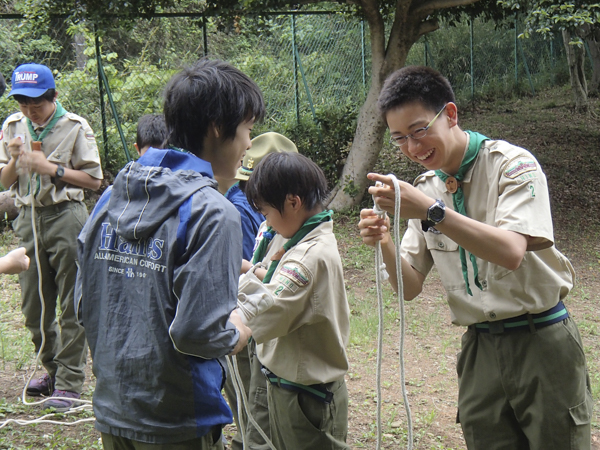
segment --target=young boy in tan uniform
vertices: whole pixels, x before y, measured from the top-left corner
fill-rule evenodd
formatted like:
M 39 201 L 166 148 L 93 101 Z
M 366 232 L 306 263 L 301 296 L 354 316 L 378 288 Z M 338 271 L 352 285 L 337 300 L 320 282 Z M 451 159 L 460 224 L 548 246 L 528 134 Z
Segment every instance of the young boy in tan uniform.
M 401 218 L 411 219 L 401 244 L 404 297 L 408 301 L 420 293 L 426 276 L 435 264 L 447 293 L 453 324 L 467 327 L 457 365 L 459 383 L 458 416 L 469 449 L 521 449 L 538 450 L 561 449 L 590 449 L 590 425 L 592 406 L 587 369 L 580 336 L 562 301 L 573 286 L 575 275 L 571 264 L 553 245 L 553 229 L 546 178 L 538 162 L 530 152 L 503 141 L 491 140 L 481 134 L 460 129 L 453 91 L 447 80 L 434 70 L 426 67 L 406 67 L 391 75 L 382 89 L 378 105 L 388 124 L 394 145 L 398 146 L 405 156 L 430 170 L 416 179 L 414 186 L 401 181 Z M 389 233 L 389 222 L 367 209 L 362 211 L 359 226 L 364 243 L 372 245 L 380 240 L 392 286 L 397 286 L 395 248 Z M 383 182 L 385 186 L 368 188 L 378 205 L 393 215 L 395 194 L 390 177 L 369 173 L 369 179 Z
M 348 368 L 346 349 L 349 337 L 349 309 L 346 297 L 342 267 L 331 219 L 331 211 L 324 210 L 323 203 L 328 192 L 324 175 L 317 165 L 304 156 L 296 153 L 276 153 L 267 156 L 256 168 L 245 187 L 248 200 L 262 212 L 268 224 L 280 237 L 290 239 L 280 248 L 271 247 L 272 256 L 267 267 L 259 269 L 266 291 L 258 304 L 244 303 L 244 282 L 241 283 L 241 308 L 257 342 L 257 354 L 269 382 L 268 405 L 272 440 L 277 450 L 294 449 L 346 449 L 348 396 L 344 377 Z M 255 252 L 255 261 L 264 261 L 268 242 L 263 239 Z
M 219 184 L 219 190 L 236 208 L 240 214 L 242 227 L 244 256 L 242 264 L 242 272 L 247 272 L 252 265 L 251 262 L 254 250 L 261 237 L 261 230 L 266 228 L 263 216 L 250 205 L 244 192 L 246 183 L 255 168 L 263 158 L 272 153 L 287 152 L 297 152 L 297 148 L 293 142 L 281 134 L 274 132 L 266 132 L 252 139 L 252 146 L 247 150 L 241 165 L 238 169 L 235 178 L 230 180 L 215 177 Z M 270 437 L 270 431 L 267 402 L 267 382 L 261 371 L 260 364 L 256 356 L 256 343 L 252 340 L 246 348 L 236 355 L 238 372 L 248 399 L 248 407 L 254 419 L 265 434 Z M 253 450 L 268 450 L 269 446 L 255 426 L 248 419 L 244 409 L 242 409 L 242 422 L 238 416 L 238 401 L 233 383 L 233 374 L 227 377 L 225 385 L 225 392 L 233 413 L 238 432 L 234 435 L 231 445 L 232 450 L 241 450 L 243 446 L 242 435 L 240 428 L 243 422 L 245 430 L 245 443 Z
M 40 327 L 41 303 L 38 288 L 38 270 L 42 275 L 43 296 L 45 303 L 44 332 L 46 341 L 41 354 L 41 361 L 48 373 L 28 384 L 27 393 L 34 396 L 50 395 L 75 399 L 71 400 L 52 399 L 43 405 L 61 411 L 68 410 L 80 396 L 83 384 L 86 349 L 84 331 L 75 319 L 73 290 L 76 276 L 76 239 L 88 216 L 84 200 L 84 188 L 98 190 L 103 177 L 94 134 L 86 120 L 63 109 L 58 101 L 53 77 L 49 67 L 37 64 L 25 64 L 16 68 L 12 76 L 11 96 L 18 102 L 21 112 L 11 115 L 4 123 L 0 137 L 0 181 L 5 188 L 10 188 L 20 212 L 13 226 L 31 261 L 30 268 L 19 275 L 22 292 L 22 309 L 27 327 L 31 332 L 36 352 L 40 349 L 42 338 Z M 32 221 L 32 204 L 35 208 L 39 266 L 36 259 Z M 61 314 L 58 327 L 56 319 L 56 299 L 60 299 Z M 39 146 L 41 151 L 33 149 Z

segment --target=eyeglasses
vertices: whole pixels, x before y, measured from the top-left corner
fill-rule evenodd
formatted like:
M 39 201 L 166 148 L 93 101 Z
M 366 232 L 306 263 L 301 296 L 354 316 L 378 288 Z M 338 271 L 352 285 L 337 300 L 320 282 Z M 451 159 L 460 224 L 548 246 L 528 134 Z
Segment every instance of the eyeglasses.
M 436 115 L 426 127 L 418 128 L 412 133 L 404 136 L 394 137 L 390 137 L 390 143 L 397 147 L 401 147 L 407 143 L 409 137 L 415 140 L 423 139 L 427 134 L 428 130 L 446 107 L 447 103 Z

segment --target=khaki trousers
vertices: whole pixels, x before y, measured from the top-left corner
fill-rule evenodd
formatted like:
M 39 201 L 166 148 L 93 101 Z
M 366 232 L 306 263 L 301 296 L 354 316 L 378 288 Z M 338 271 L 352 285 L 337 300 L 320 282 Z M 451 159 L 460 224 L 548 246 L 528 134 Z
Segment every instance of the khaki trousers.
M 81 393 L 85 376 L 84 371 L 87 348 L 83 329 L 76 320 L 74 308 L 74 287 L 76 279 L 77 237 L 87 219 L 88 215 L 85 205 L 79 202 L 64 202 L 56 205 L 35 208 L 36 226 L 42 286 L 45 309 L 43 325 L 45 337 L 45 344 L 41 354 L 41 361 L 47 372 L 52 376 L 56 376 L 56 389 Z M 25 324 L 31 333 L 36 353 L 40 350 L 42 339 L 40 327 L 42 309 L 38 286 L 38 267 L 35 253 L 31 211 L 31 207 L 22 207 L 12 226 L 20 240 L 20 245 L 25 247 L 31 262 L 28 270 L 23 272 L 19 276 L 22 293 L 22 311 L 25 317 Z M 57 324 L 57 299 L 60 312 Z
M 570 319 L 533 331 L 521 330 L 499 334 L 479 333 L 470 329 L 462 336 L 462 350 L 458 358 L 457 368 L 459 380 L 458 416 L 469 450 L 589 450 L 591 446 L 591 429 L 592 403 L 588 373 L 580 335 L 574 322 Z
M 104 450 L 223 450 L 224 448 L 221 436 L 221 426 L 213 427 L 213 431 L 202 437 L 181 442 L 165 444 L 158 444 L 146 443 L 116 436 L 106 433 L 101 433 L 103 446 Z
M 344 379 L 326 385 L 329 390 L 334 393 L 333 400 L 329 404 L 316 399 L 308 394 L 288 390 L 269 383 L 268 388 L 269 416 L 273 443 L 278 450 L 347 450 L 351 448 L 346 444 L 348 424 L 348 393 Z

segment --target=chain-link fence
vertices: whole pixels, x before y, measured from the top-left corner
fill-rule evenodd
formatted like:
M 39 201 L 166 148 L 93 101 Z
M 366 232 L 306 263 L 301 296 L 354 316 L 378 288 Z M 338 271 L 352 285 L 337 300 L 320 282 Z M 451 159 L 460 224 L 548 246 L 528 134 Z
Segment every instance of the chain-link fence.
M 13 69 L 19 64 L 33 61 L 46 64 L 55 71 L 60 100 L 66 108 L 86 118 L 96 132 L 104 167 L 117 170 L 132 155 L 137 119 L 144 114 L 161 112 L 162 106 L 161 91 L 171 76 L 183 66 L 190 64 L 206 54 L 227 60 L 257 81 L 265 96 L 268 116 L 258 131 L 268 130 L 281 131 L 307 117 L 316 120 L 321 112 L 339 108 L 353 108 L 357 111 L 364 98 L 370 79 L 370 45 L 367 25 L 356 18 L 336 13 L 299 14 L 286 13 L 261 16 L 250 16 L 232 21 L 192 14 L 179 15 L 167 14 L 137 21 L 131 29 L 102 33 L 100 38 L 83 24 L 69 28 L 63 19 L 56 18 L 46 27 L 36 26 L 15 15 L 0 16 L 0 69 L 9 81 Z M 569 80 L 562 44 L 536 39 L 518 40 L 514 29 L 496 30 L 492 24 L 476 21 L 456 27 L 443 27 L 418 41 L 408 55 L 407 64 L 426 64 L 438 69 L 449 78 L 461 102 L 516 92 L 533 92 L 543 86 Z M 16 102 L 3 96 L 0 100 L 0 115 L 3 119 L 16 110 Z

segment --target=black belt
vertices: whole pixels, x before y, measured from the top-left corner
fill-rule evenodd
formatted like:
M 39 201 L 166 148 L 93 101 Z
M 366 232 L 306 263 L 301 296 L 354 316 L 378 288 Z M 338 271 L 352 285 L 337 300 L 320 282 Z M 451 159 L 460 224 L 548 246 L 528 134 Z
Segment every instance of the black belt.
M 508 319 L 490 322 L 477 323 L 468 327 L 471 330 L 481 333 L 502 334 L 500 333 L 522 330 L 529 330 L 533 332 L 537 329 L 551 325 L 567 319 L 569 316 L 568 311 L 561 300 L 556 306 L 544 312 L 536 314 L 525 314 Z
M 288 390 L 305 393 L 325 403 L 331 403 L 334 394 L 326 388 L 324 384 L 304 385 L 293 382 L 279 377 L 267 369 L 264 366 L 261 370 L 271 384 Z

